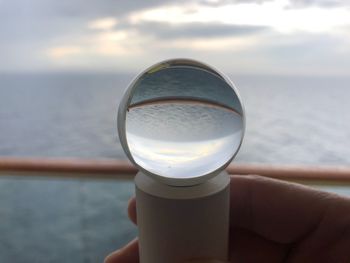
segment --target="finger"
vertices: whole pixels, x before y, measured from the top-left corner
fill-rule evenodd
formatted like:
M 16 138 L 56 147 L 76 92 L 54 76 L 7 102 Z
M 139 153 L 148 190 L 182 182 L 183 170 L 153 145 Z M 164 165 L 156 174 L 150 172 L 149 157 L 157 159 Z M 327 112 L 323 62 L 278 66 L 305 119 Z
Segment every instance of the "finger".
M 324 215 L 327 208 L 334 203 L 338 202 L 341 197 L 328 193 L 312 189 L 301 185 L 284 182 L 277 180 L 265 178 L 258 176 L 231 176 L 231 224 L 235 227 L 241 227 L 258 234 L 265 238 L 276 242 L 285 243 L 291 243 L 301 238 L 311 231 L 314 230 Z
M 246 263 L 261 262 L 277 263 L 283 262 L 288 252 L 289 245 L 282 244 L 268 240 L 256 234 L 244 229 L 232 228 L 230 235 L 230 250 L 230 258 L 231 262 L 242 262 Z
M 135 197 L 133 197 L 129 200 L 128 207 L 128 215 L 130 220 L 135 224 L 137 224 L 136 207 L 136 201 Z
M 121 249 L 114 252 L 107 256 L 104 262 L 107 263 L 139 263 L 139 258 L 138 241 L 139 240 L 135 239 L 132 241 L 127 245 Z

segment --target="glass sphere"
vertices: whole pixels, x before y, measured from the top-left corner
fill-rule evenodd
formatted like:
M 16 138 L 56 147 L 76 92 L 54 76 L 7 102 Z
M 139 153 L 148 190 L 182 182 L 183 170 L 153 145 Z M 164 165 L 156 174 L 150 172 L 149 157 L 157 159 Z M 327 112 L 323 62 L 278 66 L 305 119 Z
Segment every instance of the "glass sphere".
M 172 182 L 184 181 L 193 182 L 202 177 L 206 177 L 227 166 L 237 152 L 241 144 L 244 132 L 245 123 L 244 118 L 244 111 L 238 95 L 232 84 L 221 74 L 215 70 L 197 61 L 180 59 L 162 62 L 150 68 L 136 78 L 127 91 L 119 113 L 123 127 L 118 130 L 123 133 L 119 136 L 126 139 L 123 147 L 130 159 L 140 168 L 150 174 Z

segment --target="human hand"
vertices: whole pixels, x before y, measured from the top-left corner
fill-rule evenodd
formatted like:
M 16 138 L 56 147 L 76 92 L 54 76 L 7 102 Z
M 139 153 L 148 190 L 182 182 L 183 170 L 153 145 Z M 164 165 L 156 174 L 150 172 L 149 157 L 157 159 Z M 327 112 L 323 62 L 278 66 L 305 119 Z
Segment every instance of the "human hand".
M 305 186 L 257 176 L 231 176 L 230 224 L 230 262 L 237 262 L 250 263 L 257 262 L 280 263 L 284 262 L 293 263 L 344 263 L 350 262 L 350 198 L 316 190 Z M 113 253 L 106 258 L 105 263 L 139 263 L 138 246 L 138 241 L 135 239 L 123 248 Z M 129 201 L 128 210 L 129 217 L 136 225 L 136 204 L 134 198 Z

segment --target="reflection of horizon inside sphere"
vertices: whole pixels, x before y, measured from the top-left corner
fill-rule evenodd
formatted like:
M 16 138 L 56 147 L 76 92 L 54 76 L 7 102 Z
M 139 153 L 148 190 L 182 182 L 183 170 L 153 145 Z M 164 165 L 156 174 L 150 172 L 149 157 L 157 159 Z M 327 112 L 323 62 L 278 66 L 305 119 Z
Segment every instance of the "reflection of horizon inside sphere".
M 134 89 L 134 93 L 126 113 L 126 121 L 125 125 L 127 142 L 131 156 L 138 165 L 151 173 L 170 178 L 193 178 L 202 176 L 215 171 L 227 163 L 239 148 L 243 134 L 243 125 L 242 108 L 238 98 L 233 89 L 222 79 L 207 71 L 190 67 L 173 69 L 169 68 L 155 72 L 154 75 L 147 73 L 136 82 Z M 169 80 L 176 79 L 169 84 L 165 79 Z

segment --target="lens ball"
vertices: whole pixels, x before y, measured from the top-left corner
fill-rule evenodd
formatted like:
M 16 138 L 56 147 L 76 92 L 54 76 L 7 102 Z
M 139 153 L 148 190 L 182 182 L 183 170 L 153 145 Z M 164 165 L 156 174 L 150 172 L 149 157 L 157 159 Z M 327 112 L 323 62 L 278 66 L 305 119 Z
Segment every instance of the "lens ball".
M 126 142 L 123 146 L 129 156 L 136 165 L 151 174 L 167 179 L 186 180 L 199 178 L 210 174 L 225 167 L 231 160 L 239 149 L 244 133 L 244 111 L 238 94 L 234 87 L 224 76 L 213 69 L 199 62 L 181 59 L 183 60 L 171 60 L 155 65 L 139 76 L 131 85 L 129 89 L 128 98 L 124 106 L 123 120 L 125 124 L 124 134 Z

